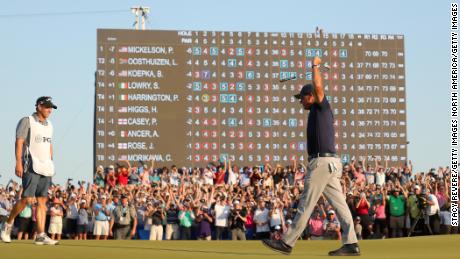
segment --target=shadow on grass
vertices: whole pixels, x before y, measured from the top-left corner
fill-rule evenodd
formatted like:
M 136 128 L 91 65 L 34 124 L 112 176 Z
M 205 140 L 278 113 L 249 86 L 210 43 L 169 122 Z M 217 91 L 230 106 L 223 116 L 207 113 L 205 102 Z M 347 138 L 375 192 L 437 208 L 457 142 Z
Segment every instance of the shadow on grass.
M 57 246 L 62 247 L 62 246 L 67 247 L 98 248 L 117 249 L 122 249 L 145 250 L 155 251 L 174 252 L 196 253 L 207 254 L 227 255 L 244 256 L 272 256 L 270 257 L 279 256 L 283 256 L 282 254 L 278 254 L 275 252 L 260 253 L 254 252 L 233 252 L 210 250 L 203 250 L 181 249 L 164 248 L 150 247 L 128 246 L 101 245 L 85 244 L 77 244 L 61 243 Z M 300 256 L 317 256 L 322 257 L 328 255 L 320 254 L 303 254 Z M 34 243 L 16 242 L 14 244 L 32 245 L 36 246 Z M 261 248 L 266 249 L 262 245 Z M 98 242 L 104 242 L 103 240 Z M 291 255 L 297 255 L 293 254 Z

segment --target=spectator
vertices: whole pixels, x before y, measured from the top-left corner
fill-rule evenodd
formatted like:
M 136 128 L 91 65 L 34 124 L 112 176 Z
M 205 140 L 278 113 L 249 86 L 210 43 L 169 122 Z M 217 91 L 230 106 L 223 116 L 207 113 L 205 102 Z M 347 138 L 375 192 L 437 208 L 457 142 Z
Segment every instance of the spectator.
M 246 236 L 245 231 L 246 230 L 245 225 L 247 221 L 247 212 L 245 208 L 243 208 L 239 201 L 235 201 L 234 205 L 234 209 L 231 211 L 230 220 L 230 225 L 232 240 L 246 240 Z
M 363 168 L 366 168 L 366 171 L 364 172 L 366 183 L 366 184 L 370 185 L 375 183 L 375 173 L 374 168 L 369 165 L 369 163 L 366 167 L 366 159 L 363 159 Z M 373 156 L 375 163 L 377 163 L 377 160 Z
M 176 166 L 174 165 L 173 164 L 170 175 L 169 176 L 169 184 L 170 184 L 175 187 L 179 186 L 180 182 L 180 176 Z
M 93 233 L 95 237 L 96 240 L 100 240 L 101 235 L 104 240 L 107 240 L 109 233 L 109 222 L 112 209 L 111 205 L 107 205 L 107 197 L 103 194 L 100 199 L 100 203 L 95 204 L 94 208 L 95 218 Z
M 53 201 L 53 207 L 51 207 L 50 212 L 51 217 L 50 219 L 50 223 L 48 231 L 50 234 L 51 239 L 56 240 L 55 237 L 57 237 L 57 240 L 61 240 L 61 237 L 63 225 L 63 210 L 61 201 L 57 198 L 56 197 Z
M 24 240 L 28 240 L 29 236 L 29 234 L 32 224 L 32 203 L 35 201 L 30 200 L 24 208 L 19 214 L 17 218 L 17 224 L 18 230 L 17 239 L 21 241 L 24 237 Z
M 218 201 L 215 205 L 214 208 L 215 227 L 216 235 L 216 240 L 227 240 L 228 238 L 228 220 L 230 213 L 230 208 L 231 207 L 226 204 L 226 198 L 223 195 L 219 196 Z
M 386 198 L 384 195 L 384 197 L 380 199 L 376 199 L 374 207 L 375 215 L 375 220 L 374 224 L 375 236 L 378 238 L 386 238 L 388 234 L 387 225 L 387 221 L 385 208 L 386 204 Z
M 115 187 L 117 183 L 117 176 L 115 174 L 115 170 L 113 165 L 110 165 L 108 169 L 108 172 L 106 178 L 106 189 L 111 189 Z
M 246 203 L 246 220 L 245 224 L 246 234 L 246 239 L 248 240 L 252 240 L 254 239 L 254 235 L 255 225 L 253 217 L 253 208 L 254 204 L 251 200 L 251 202 Z
M 191 208 L 189 201 L 187 201 L 183 203 L 185 204 L 181 206 L 180 205 L 180 210 L 178 216 L 180 223 L 180 235 L 182 240 L 190 240 L 191 238 L 191 229 L 193 221 L 195 218 L 195 216 Z
M 76 199 L 77 197 L 75 193 L 72 193 L 68 202 L 67 206 L 65 207 L 66 213 L 65 231 L 67 235 L 68 235 L 73 239 L 77 239 L 77 229 L 78 209 Z
M 409 233 L 412 235 L 415 234 L 422 235 L 424 231 L 424 220 L 422 216 L 422 212 L 421 209 L 423 205 L 423 201 L 421 199 L 421 188 L 419 185 L 415 185 L 413 189 L 413 194 L 410 195 L 407 201 L 407 208 L 409 212 L 410 222 L 410 224 L 413 229 L 413 233 Z
M 152 218 L 152 224 L 150 230 L 150 235 L 149 240 L 160 241 L 163 239 L 163 226 L 162 224 L 165 217 L 165 213 L 163 209 L 160 204 L 161 203 L 155 203 L 154 202 L 153 207 L 149 207 L 149 210 L 147 211 L 147 215 Z
M 261 198 L 258 203 L 258 206 L 254 214 L 254 222 L 256 225 L 256 238 L 260 240 L 264 239 L 268 239 L 270 237 L 269 218 L 269 211 L 265 206 L 265 201 Z
M 97 169 L 95 174 L 94 175 L 94 183 L 98 186 L 104 188 L 105 186 L 105 180 L 106 182 L 104 171 L 104 167 L 100 165 Z
M 114 239 L 119 239 L 117 240 L 123 239 L 125 240 L 130 239 L 135 236 L 137 225 L 137 215 L 134 206 L 130 206 L 128 200 L 128 195 L 121 195 L 121 204 L 117 205 L 113 210 L 110 218 L 109 231 L 110 236 L 114 236 Z
M 307 238 L 313 240 L 323 240 L 324 236 L 324 229 L 323 227 L 326 216 L 323 205 L 320 205 L 318 209 L 317 207 L 314 212 L 310 218 L 307 227 Z
M 403 191 L 403 195 L 401 195 L 402 188 L 398 184 L 391 194 L 388 197 L 385 191 L 385 197 L 386 195 L 389 202 L 390 214 L 390 227 L 392 230 L 392 237 L 403 237 L 403 230 L 405 222 L 404 218 L 405 214 L 405 206 L 407 195 L 407 193 Z
M 361 225 L 363 227 L 362 236 L 364 238 L 368 238 L 369 236 L 373 234 L 372 231 L 372 224 L 369 217 L 370 202 L 367 199 L 366 193 L 361 191 L 360 195 L 360 199 L 357 203 L 356 206 L 356 215 L 360 217 Z
M 217 171 L 214 176 L 214 184 L 217 186 L 221 186 L 225 184 L 225 177 L 227 168 L 227 164 L 225 161 L 225 166 L 219 166 Z
M 89 223 L 88 213 L 87 209 L 86 200 L 81 200 L 80 203 L 78 213 L 77 226 L 77 230 L 78 240 L 87 240 L 88 225 Z
M 167 221 L 166 230 L 166 240 L 178 240 L 180 236 L 179 221 L 178 214 L 179 212 L 177 207 L 175 203 L 173 203 L 167 206 L 166 217 Z M 172 195 L 168 196 L 172 198 Z
M 136 170 L 136 169 L 131 167 L 131 165 L 129 161 L 125 161 L 127 165 L 127 168 L 125 164 L 121 164 L 118 168 L 116 176 L 117 180 L 117 183 L 122 186 L 126 186 L 128 183 L 128 178 L 129 178 L 131 174 L 133 169 Z
M 213 221 L 211 214 L 207 206 L 203 205 L 198 210 L 196 218 L 196 223 L 198 224 L 197 231 L 196 235 L 199 240 L 211 240 L 211 225 Z
M 360 225 L 361 219 L 358 215 L 354 221 L 354 224 L 355 232 L 357 236 L 358 241 L 363 239 L 362 236 L 362 231 L 363 229 L 361 223 Z
M 9 216 L 9 210 L 10 212 L 12 208 L 12 204 L 10 200 L 9 195 L 5 190 L 1 190 L 0 188 L 0 228 Z
M 337 218 L 336 219 L 335 211 L 331 210 L 327 211 L 327 216 L 323 223 L 324 237 L 325 240 L 341 240 L 340 224 Z
M 276 200 L 273 200 L 270 204 L 269 216 L 270 220 L 270 227 L 272 232 L 274 232 L 276 227 L 278 226 L 281 228 L 283 224 L 283 206 L 281 202 Z
M 440 233 L 440 221 L 439 214 L 440 210 L 437 198 L 434 194 L 433 195 L 428 187 L 424 191 L 425 196 L 427 204 L 426 209 L 426 214 L 428 218 L 428 220 L 432 233 L 436 235 Z
M 454 234 L 453 232 L 453 228 L 451 220 L 451 216 L 450 207 L 447 203 L 441 208 L 440 213 L 440 233 L 443 234 Z

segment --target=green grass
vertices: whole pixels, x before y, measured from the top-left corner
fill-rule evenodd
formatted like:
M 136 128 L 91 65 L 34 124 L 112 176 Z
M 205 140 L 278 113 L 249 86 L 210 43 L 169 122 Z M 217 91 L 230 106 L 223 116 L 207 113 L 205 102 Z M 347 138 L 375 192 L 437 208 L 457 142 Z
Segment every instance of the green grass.
M 88 259 L 92 258 L 101 259 L 114 259 L 118 258 L 129 259 L 141 258 L 146 259 L 175 259 L 182 258 L 191 259 L 198 258 L 203 259 L 210 258 L 214 259 L 237 258 L 288 258 L 287 256 L 278 254 L 266 248 L 258 241 L 137 241 L 97 241 L 93 240 L 81 241 L 63 240 L 59 246 L 35 246 L 32 241 L 14 241 L 10 244 L 0 243 L 0 259 L 20 259 L 24 258 L 31 259 Z M 439 259 L 460 258 L 460 235 L 451 235 L 449 236 L 436 236 L 378 240 L 366 240 L 360 242 L 362 256 L 359 258 L 412 258 L 421 259 L 428 258 Z M 340 246 L 339 241 L 298 241 L 290 258 L 328 258 L 327 252 Z

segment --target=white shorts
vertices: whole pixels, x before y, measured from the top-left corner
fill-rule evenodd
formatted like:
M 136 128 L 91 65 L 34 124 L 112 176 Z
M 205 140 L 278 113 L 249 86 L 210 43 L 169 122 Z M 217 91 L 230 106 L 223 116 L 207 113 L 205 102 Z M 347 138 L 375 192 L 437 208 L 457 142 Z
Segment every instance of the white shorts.
M 99 221 L 97 219 L 94 223 L 93 235 L 109 235 L 109 222 L 107 221 Z
M 51 234 L 62 234 L 62 223 L 50 223 L 48 231 Z

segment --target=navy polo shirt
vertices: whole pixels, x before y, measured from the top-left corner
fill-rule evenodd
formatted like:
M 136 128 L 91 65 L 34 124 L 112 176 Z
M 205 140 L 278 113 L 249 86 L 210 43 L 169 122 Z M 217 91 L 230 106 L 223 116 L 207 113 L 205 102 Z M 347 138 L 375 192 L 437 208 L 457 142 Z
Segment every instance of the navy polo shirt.
M 329 103 L 325 95 L 321 103 L 314 103 L 310 108 L 307 125 L 307 142 L 308 154 L 311 155 L 319 153 L 336 153 L 335 146 L 334 125 L 333 127 L 334 120 L 332 111 Z

